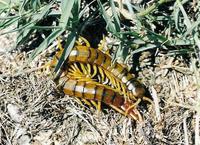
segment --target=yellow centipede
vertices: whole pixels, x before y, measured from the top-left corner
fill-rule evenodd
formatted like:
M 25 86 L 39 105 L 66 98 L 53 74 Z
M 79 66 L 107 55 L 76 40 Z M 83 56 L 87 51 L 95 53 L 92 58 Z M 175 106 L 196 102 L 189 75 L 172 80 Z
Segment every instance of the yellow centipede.
M 139 112 L 135 107 L 135 103 L 133 103 L 130 101 L 126 101 L 124 97 L 122 96 L 117 92 L 116 92 L 111 88 L 105 85 L 101 85 L 101 84 L 95 82 L 91 82 L 81 81 L 71 79 L 67 79 L 64 84 L 63 90 L 65 94 L 71 96 L 75 96 L 82 99 L 97 101 L 100 101 L 115 109 L 117 111 L 134 119 L 134 120 L 138 120 L 141 121 L 142 119 L 142 118 Z
M 90 47 L 88 42 L 85 39 L 86 45 L 82 45 L 78 43 L 71 51 L 65 64 L 65 69 L 60 70 L 61 74 L 58 80 L 58 84 L 65 84 L 63 88 L 65 94 L 78 97 L 84 99 L 103 102 L 123 114 L 125 114 L 124 112 L 136 120 L 141 119 L 140 115 L 135 106 L 140 103 L 141 99 L 144 95 L 145 91 L 143 86 L 140 82 L 136 80 L 135 76 L 129 73 L 127 69 L 118 63 L 112 64 L 110 55 L 105 54 L 99 50 Z M 51 63 L 53 68 L 57 64 L 59 59 L 62 54 L 63 49 L 59 42 L 60 50 L 56 53 Z M 101 89 L 95 89 L 103 86 L 104 90 L 105 88 L 106 97 L 97 97 L 93 96 Z M 88 84 L 92 87 L 89 89 L 94 91 L 92 92 L 94 93 L 88 92 L 91 98 L 90 98 L 85 91 L 89 88 L 84 86 Z M 78 91 L 74 90 L 71 88 L 82 88 L 78 95 Z M 108 100 L 112 100 L 114 97 L 114 101 L 117 100 L 118 104 Z M 70 87 L 70 83 L 78 83 Z M 108 81 L 108 84 L 104 79 L 105 77 Z M 130 98 L 131 100 L 127 99 L 126 97 Z M 120 101 L 124 103 L 120 104 Z M 130 114 L 129 110 L 132 110 Z

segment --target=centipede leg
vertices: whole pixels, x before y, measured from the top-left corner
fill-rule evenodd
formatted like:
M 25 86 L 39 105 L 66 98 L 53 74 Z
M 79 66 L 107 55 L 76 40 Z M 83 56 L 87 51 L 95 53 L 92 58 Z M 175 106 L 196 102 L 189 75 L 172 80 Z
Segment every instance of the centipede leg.
M 82 103 L 83 100 L 79 98 L 75 97 L 75 99 L 78 103 L 79 104 L 84 108 L 84 106 L 83 101 Z M 82 100 L 82 101 L 81 101 L 81 100 Z
M 76 41 L 76 44 L 79 46 L 83 45 L 78 41 Z
M 82 100 L 84 103 L 90 107 L 92 106 L 90 102 L 87 100 L 82 98 Z
M 110 75 L 106 70 L 105 73 L 107 77 L 110 81 L 109 83 L 112 84 L 116 85 L 114 84 L 116 84 L 114 78 L 111 76 Z
M 106 41 L 105 36 L 103 36 L 103 38 L 99 44 L 98 46 L 98 50 L 99 50 L 108 55 L 108 56 L 112 55 L 109 53 L 109 49 L 105 50 L 104 51 L 105 46 L 104 48 Z
M 121 87 L 119 82 L 117 80 L 116 83 L 116 88 L 120 93 L 121 91 Z M 123 91 L 123 90 L 122 89 L 122 91 Z
M 92 80 L 92 76 L 91 78 L 89 72 L 90 71 L 92 70 L 87 71 L 87 70 L 83 64 L 81 64 L 81 70 L 82 68 L 83 72 L 81 72 L 77 65 L 75 64 L 77 63 L 74 63 L 69 70 L 70 72 L 67 74 L 76 79 L 78 79 L 82 81 L 91 81 Z
M 120 113 L 125 116 L 127 116 L 126 112 L 125 112 L 122 110 L 113 105 L 108 105 L 110 106 L 114 109 Z M 130 116 L 133 117 L 134 120 L 138 120 L 139 119 L 135 116 Z
M 101 101 L 98 101 L 98 109 L 100 112 L 101 108 Z
M 71 65 L 71 68 L 68 70 L 72 73 L 77 73 L 81 75 L 83 74 L 80 70 L 76 64 Z
M 103 52 L 103 48 L 105 44 L 105 37 L 103 35 L 103 40 L 101 40 L 101 41 L 98 45 L 98 49 Z
M 126 91 L 124 86 L 122 85 L 124 84 L 119 85 L 121 86 L 123 94 L 125 95 L 125 99 L 126 101 L 128 97 L 128 93 Z
M 81 37 L 79 39 L 83 41 L 86 45 L 88 47 L 90 47 L 90 43 L 83 37 L 79 36 Z
M 141 101 L 141 99 L 138 99 L 136 102 L 127 109 L 126 108 L 125 115 L 126 116 L 127 116 L 129 111 L 138 105 Z
M 91 102 L 95 107 L 98 111 L 99 113 L 101 110 L 101 101 L 99 101 L 96 103 L 95 101 L 91 100 Z
M 100 75 L 101 75 L 101 82 L 104 82 L 105 76 L 103 71 L 101 67 L 98 67 Z
M 91 65 L 87 63 L 87 69 L 89 74 L 91 74 Z
M 90 75 L 83 64 L 81 63 L 80 62 L 81 68 L 83 71 L 84 75 Z
M 65 49 L 62 47 L 60 37 L 58 37 L 58 48 L 62 51 Z M 62 54 L 62 53 L 61 52 L 61 54 Z
M 87 100 L 82 98 L 77 98 L 77 97 L 75 97 L 78 103 L 79 104 L 83 107 L 83 109 L 85 109 L 85 105 L 83 104 L 83 101 L 86 105 L 88 105 L 91 109 L 92 105 L 94 105 L 91 100 L 91 103 Z M 91 104 L 92 103 L 92 104 Z
M 125 112 L 115 106 L 111 104 L 108 106 L 110 106 L 117 111 L 122 114 L 125 115 Z
M 97 73 L 97 69 L 96 65 L 93 65 L 93 71 L 94 71 L 91 77 L 93 78 Z

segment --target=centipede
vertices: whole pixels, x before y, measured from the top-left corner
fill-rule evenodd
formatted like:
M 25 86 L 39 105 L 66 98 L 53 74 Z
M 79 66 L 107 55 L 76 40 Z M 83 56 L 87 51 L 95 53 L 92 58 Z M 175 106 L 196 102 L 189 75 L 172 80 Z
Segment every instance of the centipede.
M 127 68 L 124 67 L 120 64 L 116 62 L 112 64 L 112 58 L 108 55 L 104 53 L 99 49 L 91 48 L 89 43 L 86 39 L 82 38 L 84 45 L 78 41 L 70 53 L 65 63 L 64 69 L 60 70 L 61 74 L 58 80 L 58 84 L 64 84 L 62 88 L 65 94 L 92 101 L 99 101 L 104 103 L 110 106 L 117 111 L 123 114 L 126 114 L 132 118 L 136 120 L 141 120 L 141 114 L 137 111 L 136 107 L 144 96 L 145 90 L 143 84 L 140 83 L 133 74 L 129 73 Z M 53 68 L 57 64 L 59 59 L 62 54 L 63 49 L 60 43 L 58 43 L 59 51 L 55 55 L 51 64 Z M 90 91 L 84 91 L 88 89 Z M 104 91 L 100 93 L 99 91 Z M 79 90 L 76 89 L 79 88 Z
M 68 95 L 71 96 L 75 96 L 81 99 L 84 99 L 92 101 L 100 101 L 104 103 L 114 109 L 120 113 L 133 119 L 141 121 L 143 119 L 142 118 L 139 112 L 135 107 L 137 102 L 134 103 L 130 101 L 125 100 L 125 98 L 117 92 L 108 86 L 95 82 L 91 81 L 83 81 L 72 79 L 67 78 L 69 79 L 64 78 L 66 79 L 64 84 L 63 87 L 63 92 Z

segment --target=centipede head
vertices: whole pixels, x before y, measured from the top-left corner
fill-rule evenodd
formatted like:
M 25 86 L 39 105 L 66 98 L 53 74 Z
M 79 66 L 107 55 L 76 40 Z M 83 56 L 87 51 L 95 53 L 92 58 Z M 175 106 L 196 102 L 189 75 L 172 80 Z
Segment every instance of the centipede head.
M 132 102 L 128 101 L 126 101 L 121 107 L 121 109 L 126 113 L 124 114 L 131 118 L 137 121 L 142 122 L 143 121 L 142 117 L 140 113 L 137 109 L 136 107 L 130 109 L 130 105 L 131 106 L 134 104 Z

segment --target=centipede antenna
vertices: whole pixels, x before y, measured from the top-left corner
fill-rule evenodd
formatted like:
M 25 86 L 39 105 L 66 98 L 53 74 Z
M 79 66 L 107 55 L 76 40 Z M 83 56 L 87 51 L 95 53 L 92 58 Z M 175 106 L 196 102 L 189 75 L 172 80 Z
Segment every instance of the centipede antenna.
M 61 40 L 59 36 L 58 38 L 58 44 L 59 52 L 61 52 L 61 54 L 64 49 L 61 44 Z
M 154 102 L 150 99 L 148 97 L 144 96 L 143 98 L 142 96 L 142 100 L 149 102 L 150 104 L 154 104 Z

